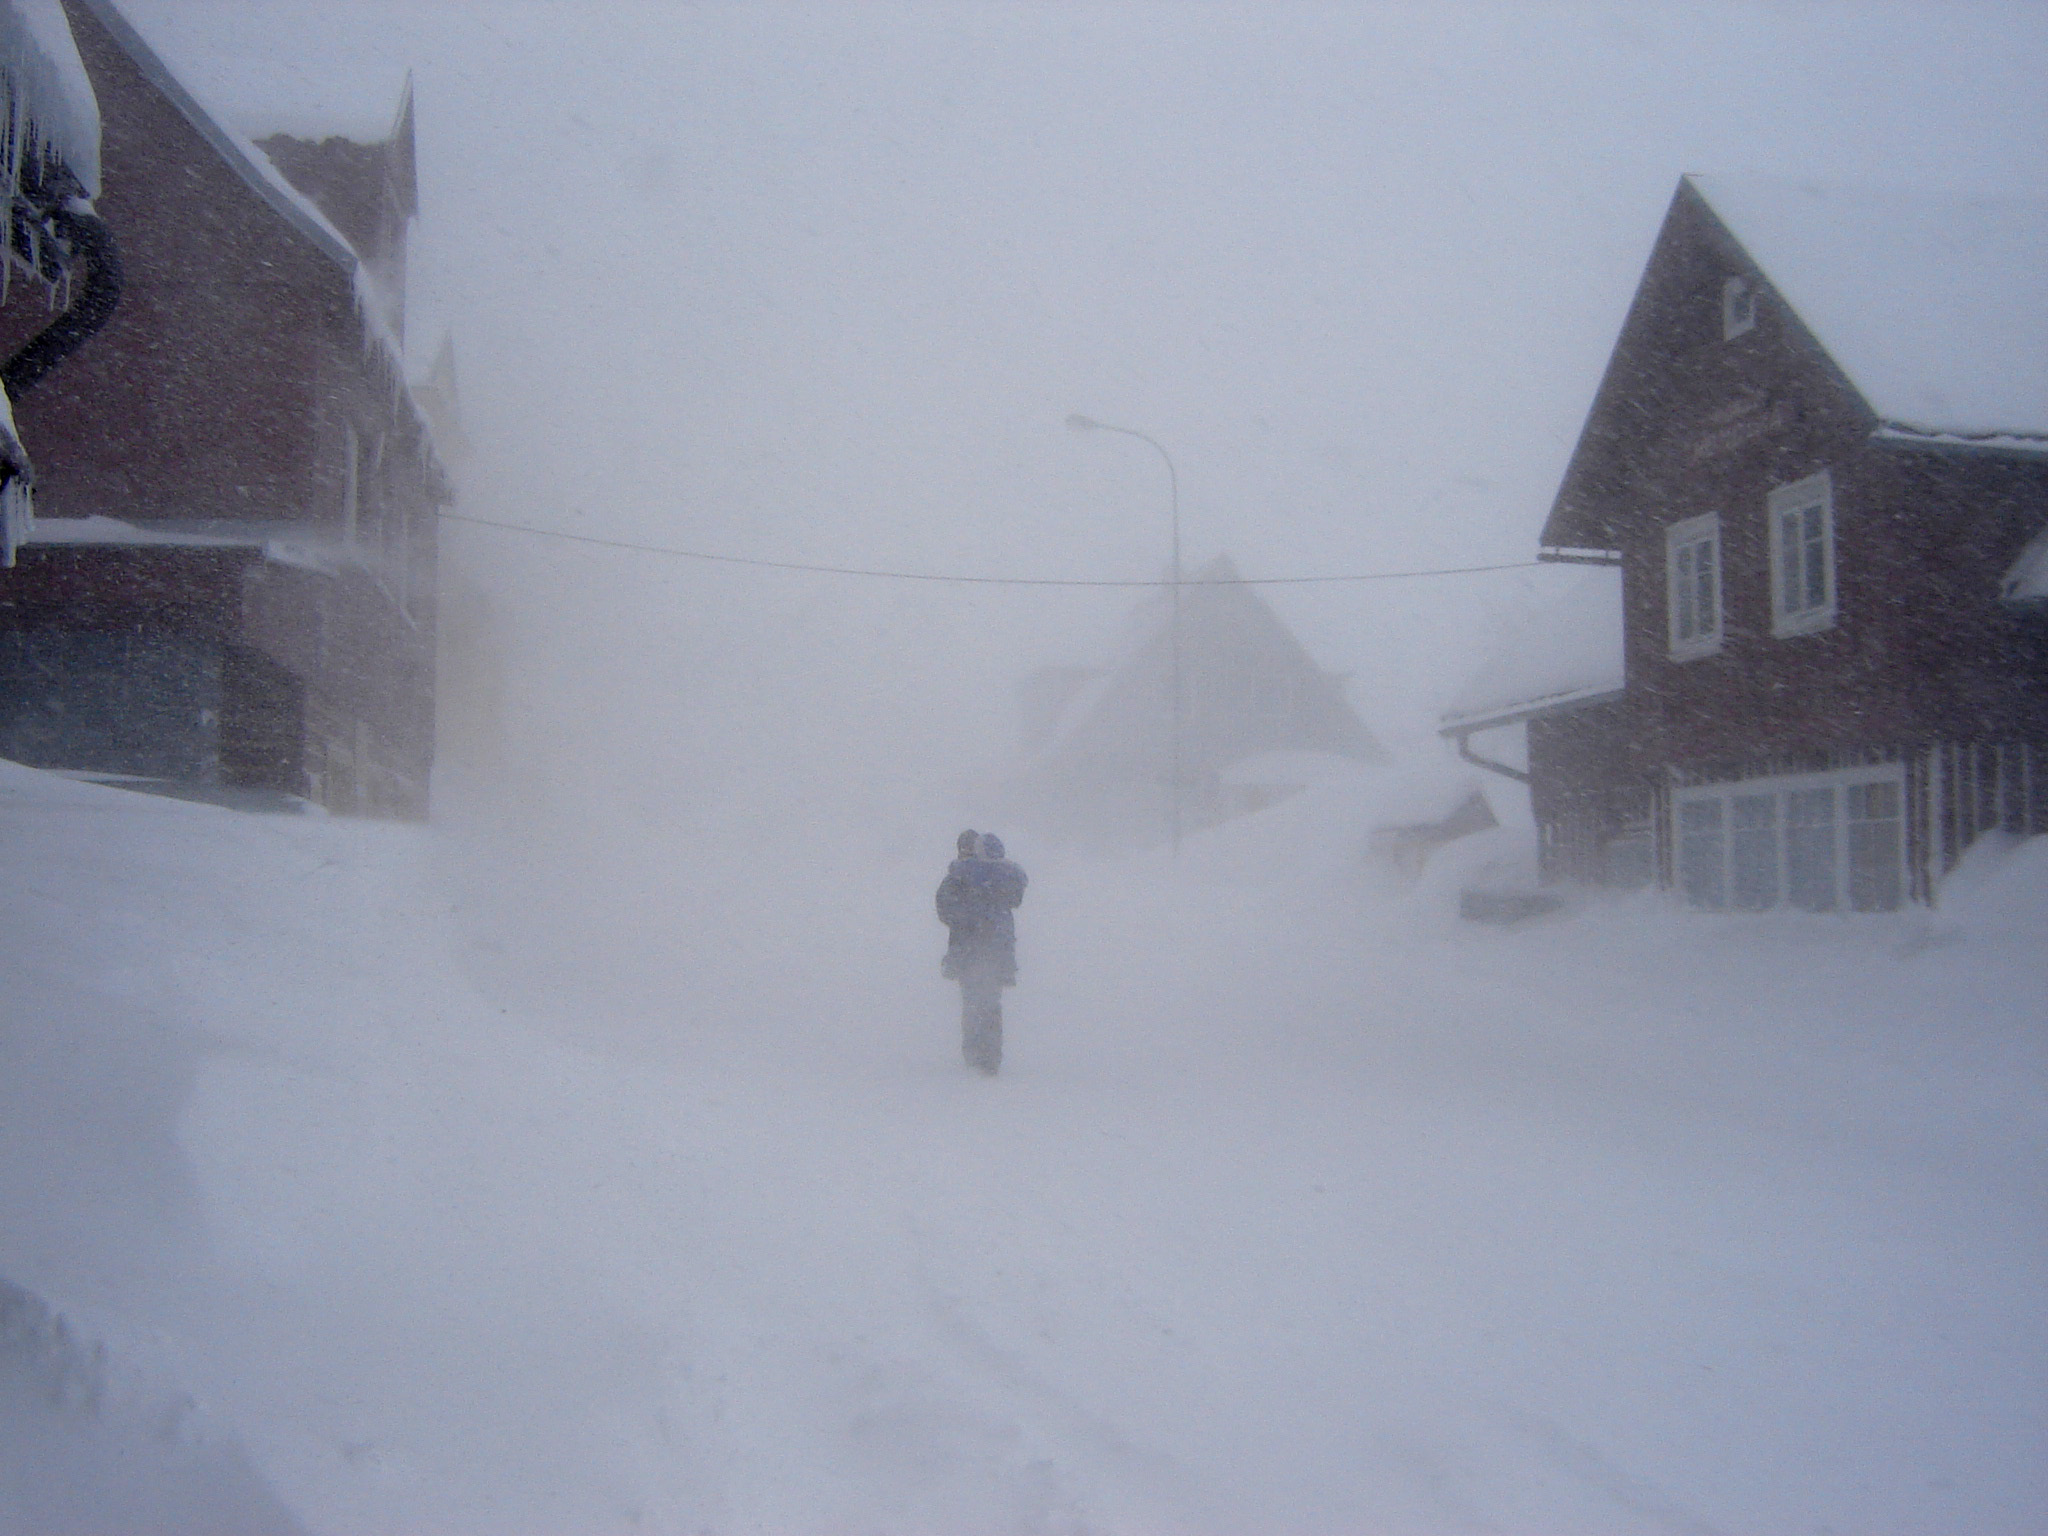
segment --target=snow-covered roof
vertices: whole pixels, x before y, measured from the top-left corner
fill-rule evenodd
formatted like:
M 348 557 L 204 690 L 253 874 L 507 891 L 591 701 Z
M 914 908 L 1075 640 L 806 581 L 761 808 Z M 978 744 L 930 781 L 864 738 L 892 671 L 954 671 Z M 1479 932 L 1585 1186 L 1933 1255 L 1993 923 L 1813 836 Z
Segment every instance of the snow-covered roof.
M 1887 442 L 2048 452 L 2048 203 L 1817 186 L 1801 182 L 1694 176 L 1687 179 L 1821 344 L 1878 418 Z
M 44 143 L 58 155 L 91 197 L 100 191 L 100 119 L 98 105 L 59 0 L 0 0 L 0 69 L 11 86 L 17 106 L 33 121 Z
M 2048 528 L 2044 528 L 2022 550 L 2001 581 L 2000 597 L 2008 603 L 2048 604 Z
M 1500 646 L 1451 702 L 1442 716 L 1441 729 L 1449 733 L 1507 724 L 1618 694 L 1624 685 L 1622 590 L 1620 568 L 1605 566 L 1556 567 L 1560 574 L 1554 585 L 1503 638 Z
M 98 514 L 80 518 L 39 518 L 34 521 L 31 543 L 107 546 L 261 547 L 268 524 L 222 525 L 220 531 L 196 529 L 174 525 L 142 526 Z
M 106 548 L 260 549 L 263 560 L 332 575 L 364 564 L 364 552 L 330 538 L 310 535 L 304 525 L 286 521 L 262 521 L 234 519 L 154 520 L 145 526 L 97 514 L 80 518 L 27 518 L 13 544 Z

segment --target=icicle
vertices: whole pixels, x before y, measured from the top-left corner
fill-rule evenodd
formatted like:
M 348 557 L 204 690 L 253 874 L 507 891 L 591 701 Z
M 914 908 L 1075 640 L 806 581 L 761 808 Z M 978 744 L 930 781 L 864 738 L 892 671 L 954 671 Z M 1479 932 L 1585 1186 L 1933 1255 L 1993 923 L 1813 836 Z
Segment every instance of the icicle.
M 4 485 L 0 485 L 0 568 L 13 568 L 16 563 L 16 551 L 21 544 L 28 542 L 33 533 L 34 522 L 32 488 L 19 474 L 10 476 Z
M 11 198 L 21 194 L 20 177 L 22 162 L 22 141 L 25 131 L 25 103 L 22 92 L 10 82 L 8 101 L 9 107 L 6 156 L 6 173 Z
M 8 113 L 4 171 L 8 197 L 7 226 L 5 232 L 4 262 L 0 262 L 0 304 L 4 304 L 11 294 L 11 278 L 16 259 L 14 249 L 14 224 L 22 194 L 20 180 L 20 145 L 23 105 L 22 94 L 10 76 L 8 84 Z
M 8 80 L 12 134 L 6 170 L 12 184 L 26 166 L 29 136 L 25 130 L 31 121 L 39 127 L 36 136 L 52 161 L 61 160 L 90 195 L 98 189 L 101 123 L 98 106 L 60 0 L 6 0 L 0 7 L 0 71 Z

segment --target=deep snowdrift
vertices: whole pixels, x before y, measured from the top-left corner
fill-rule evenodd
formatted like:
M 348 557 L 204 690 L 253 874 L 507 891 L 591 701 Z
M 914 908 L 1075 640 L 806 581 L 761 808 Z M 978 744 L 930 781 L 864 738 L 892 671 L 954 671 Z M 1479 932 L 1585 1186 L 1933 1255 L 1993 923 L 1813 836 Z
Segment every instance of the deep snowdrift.
M 1359 864 L 1366 807 L 1333 788 L 1191 844 L 1186 859 L 1089 864 L 1033 854 L 1006 1072 L 991 1083 L 962 1069 L 928 903 L 954 828 L 914 859 L 860 834 L 674 840 L 607 889 L 526 870 L 486 909 L 423 830 L 240 815 L 0 768 L 0 998 L 0 1530 L 402 1531 L 2033 1532 L 2044 1526 L 2044 996 L 2048 843 L 1984 850 L 1938 912 L 1864 921 L 1697 918 L 1626 900 L 1499 932 L 1455 922 L 1455 847 L 1408 891 Z

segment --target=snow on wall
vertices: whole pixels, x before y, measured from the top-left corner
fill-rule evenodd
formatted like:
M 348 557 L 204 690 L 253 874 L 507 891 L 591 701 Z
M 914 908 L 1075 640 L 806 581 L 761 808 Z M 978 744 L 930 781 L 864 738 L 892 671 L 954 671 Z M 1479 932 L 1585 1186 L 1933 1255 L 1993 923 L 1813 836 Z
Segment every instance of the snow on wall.
M 5 390 L 0 390 L 0 472 L 4 472 L 4 483 L 0 483 L 0 568 L 13 568 L 18 547 L 29 539 L 35 527 L 31 492 L 32 470 L 28 456 L 19 438 Z
M 1828 187 L 1768 179 L 1688 178 L 1885 424 L 1932 437 L 2048 439 L 2048 204 Z
M 101 122 L 97 100 L 58 0 L 0 0 L 0 70 L 12 119 L 7 136 L 6 162 L 0 169 L 10 199 L 19 202 L 25 151 L 34 143 L 39 153 L 60 158 L 90 198 L 100 191 Z M 18 436 L 5 392 L 0 390 L 0 568 L 14 567 L 17 548 L 33 534 L 32 466 Z M 6 272 L 0 272 L 0 294 L 4 294 Z
M 2005 602 L 2022 603 L 2048 603 L 2048 528 L 2044 528 L 2023 549 L 2002 580 L 2000 596 Z
M 1620 691 L 1624 685 L 1622 593 L 1620 569 L 1606 566 L 1564 566 L 1548 594 L 1538 599 L 1526 617 L 1507 632 L 1497 650 L 1453 699 L 1442 716 L 1445 727 L 1472 727 L 1484 722 L 1504 723 L 1515 718 Z
M 100 183 L 100 119 L 98 105 L 58 0 L 0 0 L 0 69 L 15 93 L 16 106 L 34 123 L 44 143 L 62 159 L 91 197 L 98 195 Z

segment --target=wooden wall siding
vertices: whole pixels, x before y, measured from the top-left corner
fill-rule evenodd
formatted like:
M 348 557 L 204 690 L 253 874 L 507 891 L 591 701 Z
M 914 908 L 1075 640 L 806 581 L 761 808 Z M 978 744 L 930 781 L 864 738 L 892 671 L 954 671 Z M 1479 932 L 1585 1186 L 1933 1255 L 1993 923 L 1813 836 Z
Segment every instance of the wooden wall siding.
M 1598 884 L 1605 878 L 1605 846 L 1637 829 L 1649 836 L 1654 785 L 1633 767 L 1629 715 L 1620 701 L 1608 701 L 1562 715 L 1532 719 L 1527 726 L 1532 805 L 1541 833 L 1539 854 L 1543 879 Z
M 1945 744 L 1927 755 L 1934 784 L 1933 804 L 1940 851 L 1940 872 L 1952 869 L 1975 838 L 1994 831 L 2019 836 L 2048 833 L 2048 740 L 2034 742 Z

